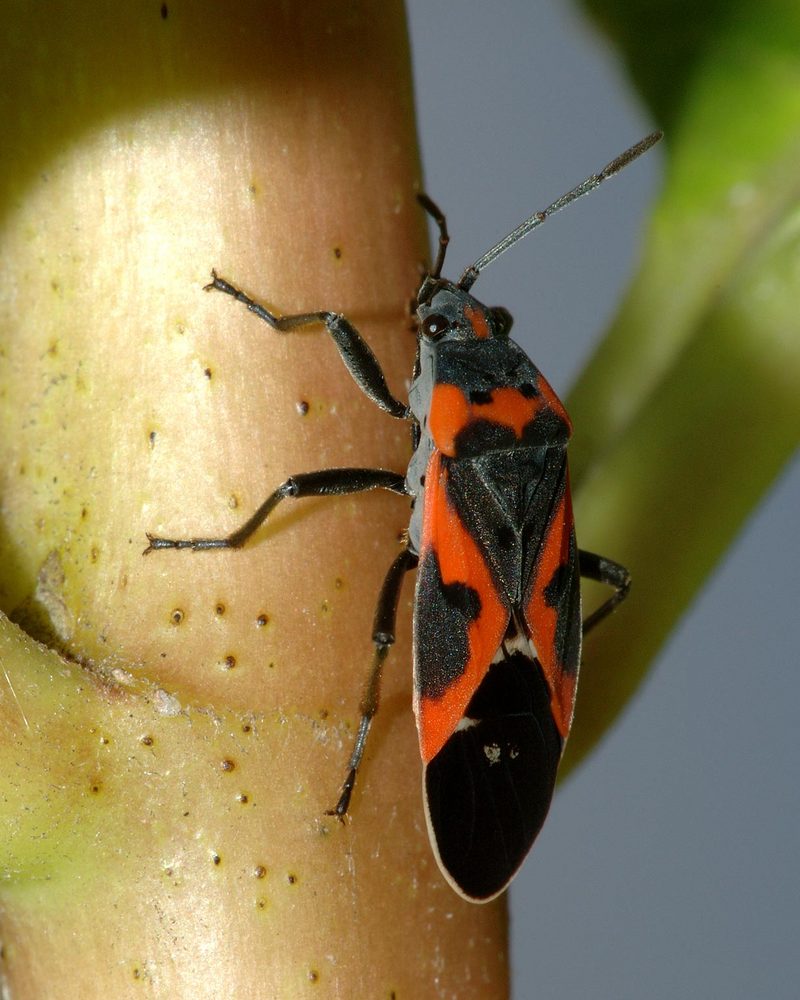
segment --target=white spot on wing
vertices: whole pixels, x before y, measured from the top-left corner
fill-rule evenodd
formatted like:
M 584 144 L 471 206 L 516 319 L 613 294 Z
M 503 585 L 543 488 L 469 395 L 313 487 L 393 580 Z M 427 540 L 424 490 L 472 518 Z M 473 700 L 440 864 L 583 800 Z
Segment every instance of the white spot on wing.
M 516 621 L 517 632 L 514 636 L 505 638 L 492 659 L 492 664 L 496 664 L 502 662 L 509 656 L 515 653 L 519 653 L 530 659 L 537 659 L 537 653 L 534 645 L 530 637 L 526 633 L 523 625 L 518 621 Z

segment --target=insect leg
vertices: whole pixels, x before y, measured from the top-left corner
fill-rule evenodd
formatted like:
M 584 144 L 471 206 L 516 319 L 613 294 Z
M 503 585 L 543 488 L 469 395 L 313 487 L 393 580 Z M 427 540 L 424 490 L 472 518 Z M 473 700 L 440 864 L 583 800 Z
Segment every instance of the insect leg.
M 448 244 L 450 239 L 447 227 L 446 218 L 444 214 L 438 206 L 427 194 L 421 192 L 416 195 L 419 203 L 436 224 L 439 230 L 437 257 L 429 277 L 436 278 L 440 277 Z
M 348 764 L 348 773 L 342 788 L 340 797 L 335 807 L 327 813 L 342 819 L 347 812 L 354 786 L 358 769 L 361 763 L 370 726 L 378 708 L 383 666 L 390 647 L 395 641 L 395 628 L 397 608 L 401 586 L 406 572 L 417 566 L 417 557 L 406 548 L 393 562 L 385 578 L 379 595 L 373 625 L 372 639 L 375 646 L 375 653 L 360 707 L 361 717 L 353 749 Z
M 626 597 L 630 588 L 631 580 L 628 570 L 621 565 L 609 559 L 584 550 L 579 550 L 579 567 L 581 576 L 615 588 L 612 596 L 587 617 L 583 622 L 583 632 L 584 636 L 593 628 L 610 614 Z
M 406 494 L 404 475 L 381 469 L 347 468 L 335 468 L 300 474 L 290 477 L 273 492 L 244 524 L 229 535 L 219 538 L 205 538 L 171 539 L 147 534 L 149 544 L 144 554 L 153 550 L 170 548 L 195 550 L 242 547 L 282 500 L 308 497 L 344 495 L 378 489 L 385 489 L 402 495 Z
M 327 311 L 322 311 L 286 316 L 277 316 L 236 287 L 212 271 L 212 281 L 205 286 L 205 290 L 218 290 L 233 297 L 275 330 L 281 332 L 288 332 L 297 328 L 319 323 L 324 324 L 330 334 L 345 365 L 359 388 L 377 405 L 384 411 L 397 418 L 408 418 L 407 406 L 395 398 L 389 389 L 379 363 L 371 349 L 358 332 L 344 316 Z

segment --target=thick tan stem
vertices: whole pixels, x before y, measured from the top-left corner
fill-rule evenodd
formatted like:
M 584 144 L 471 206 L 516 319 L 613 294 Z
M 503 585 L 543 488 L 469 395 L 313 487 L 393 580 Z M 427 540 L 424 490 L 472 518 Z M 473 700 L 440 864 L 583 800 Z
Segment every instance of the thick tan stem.
M 271 5 L 195 3 L 12 5 L 2 101 L 3 138 L 0 399 L 3 518 L 0 539 L 0 602 L 13 619 L 73 662 L 35 646 L 11 623 L 0 622 L 0 802 L 2 972 L 13 996 L 106 997 L 503 997 L 507 991 L 504 904 L 475 907 L 456 898 L 436 869 L 425 834 L 410 693 L 409 586 L 401 602 L 399 642 L 387 667 L 384 695 L 346 826 L 323 816 L 335 800 L 357 721 L 375 597 L 409 514 L 405 501 L 388 495 L 286 503 L 241 553 L 143 552 L 146 531 L 177 536 L 228 533 L 291 473 L 338 465 L 404 467 L 409 451 L 407 430 L 360 396 L 324 331 L 277 335 L 224 295 L 202 293 L 212 266 L 281 313 L 324 308 L 347 313 L 375 348 L 395 392 L 403 397 L 415 346 L 406 311 L 425 249 L 405 26 L 400 3 Z

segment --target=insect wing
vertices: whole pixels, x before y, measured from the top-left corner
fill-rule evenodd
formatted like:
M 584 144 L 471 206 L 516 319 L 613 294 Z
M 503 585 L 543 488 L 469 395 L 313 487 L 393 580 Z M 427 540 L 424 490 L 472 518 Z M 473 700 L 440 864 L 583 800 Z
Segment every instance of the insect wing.
M 475 506 L 470 509 L 470 528 L 460 518 L 452 500 L 462 495 L 449 478 L 455 471 L 439 453 L 433 454 L 426 479 L 426 505 L 415 611 L 415 699 L 424 771 L 424 791 L 430 838 L 444 875 L 460 895 L 475 901 L 487 901 L 503 891 L 523 861 L 544 822 L 552 796 L 563 740 L 551 712 L 551 691 L 533 654 L 523 620 L 513 618 L 510 603 L 476 540 Z M 497 511 L 485 506 L 486 521 L 496 521 Z
M 538 530 L 529 547 L 528 562 L 533 563 L 524 576 L 528 583 L 523 602 L 524 628 L 530 637 L 550 691 L 552 713 L 562 739 L 566 741 L 572 722 L 582 640 L 580 574 L 566 458 L 563 454 L 557 481 L 553 490 L 548 521 L 542 531 Z
M 478 544 L 457 514 L 448 491 L 449 462 L 439 451 L 433 451 L 426 476 L 424 518 L 416 585 L 414 623 L 414 656 L 415 706 L 422 759 L 426 764 L 436 756 L 461 722 L 466 708 L 485 675 L 507 629 L 511 610 L 502 601 Z
M 522 651 L 502 655 L 490 670 L 467 708 L 464 721 L 437 756 L 425 767 L 424 786 L 427 819 L 433 847 L 447 880 L 459 894 L 473 901 L 488 901 L 503 891 L 521 866 L 545 820 L 552 797 L 562 744 L 549 710 L 549 692 L 535 663 Z

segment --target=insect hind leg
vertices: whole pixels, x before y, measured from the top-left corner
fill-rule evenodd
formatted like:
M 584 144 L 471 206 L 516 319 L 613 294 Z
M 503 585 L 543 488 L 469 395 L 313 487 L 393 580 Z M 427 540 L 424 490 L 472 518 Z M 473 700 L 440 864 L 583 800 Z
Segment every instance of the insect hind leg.
M 584 636 L 610 614 L 627 596 L 631 583 L 630 572 L 623 566 L 605 557 L 580 549 L 579 556 L 580 576 L 614 588 L 614 593 L 583 621 L 582 627 Z
M 374 617 L 372 638 L 375 648 L 373 659 L 360 707 L 361 716 L 355 741 L 348 764 L 348 772 L 342 787 L 339 799 L 333 809 L 327 811 L 327 815 L 334 815 L 342 821 L 347 812 L 373 718 L 378 710 L 383 667 L 390 648 L 394 644 L 397 609 L 401 587 L 406 573 L 417 565 L 417 556 L 406 548 L 394 561 L 387 572 L 379 596 Z

